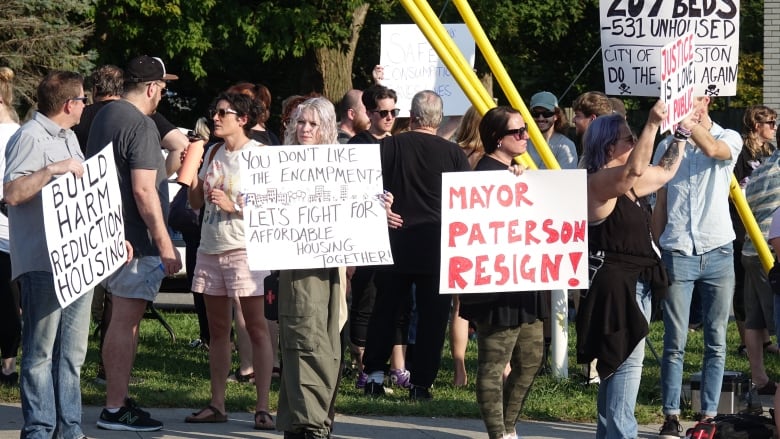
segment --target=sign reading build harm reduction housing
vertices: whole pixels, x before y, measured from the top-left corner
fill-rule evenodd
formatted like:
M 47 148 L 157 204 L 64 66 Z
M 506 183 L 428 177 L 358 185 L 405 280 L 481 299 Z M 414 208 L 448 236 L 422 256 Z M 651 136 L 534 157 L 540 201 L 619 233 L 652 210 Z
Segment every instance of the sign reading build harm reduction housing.
M 661 51 L 662 47 L 690 32 L 694 35 L 693 46 L 695 96 L 734 96 L 736 92 L 738 65 L 739 30 L 739 0 L 601 0 L 600 7 L 602 56 L 604 69 L 605 91 L 609 95 L 661 96 Z
M 41 191 L 46 238 L 57 298 L 63 309 L 86 293 L 126 262 L 127 254 L 125 243 L 121 198 L 116 171 L 112 145 L 108 144 L 102 151 L 83 163 L 84 173 L 80 179 L 70 172 L 47 184 Z
M 401 110 L 400 116 L 408 117 L 412 98 L 418 92 L 425 90 L 432 90 L 442 97 L 444 104 L 444 115 L 463 115 L 471 104 L 454 77 L 444 64 L 417 25 L 413 24 L 381 25 L 381 42 L 380 63 L 384 69 L 384 79 L 381 83 L 394 91 L 398 94 L 397 108 Z M 465 24 L 443 24 L 446 30 L 470 66 L 473 67 L 475 56 L 475 44 L 473 38 Z
M 440 276 L 440 292 L 455 294 L 581 288 L 588 288 L 586 177 L 585 170 L 570 170 L 556 171 L 528 171 L 518 177 L 507 171 L 489 171 L 443 174 L 442 193 L 442 256 Z
M 299 145 L 250 148 L 241 151 L 241 180 L 247 206 L 244 212 L 245 237 L 250 270 L 263 270 L 392 264 L 386 214 L 379 197 L 383 192 L 379 145 Z

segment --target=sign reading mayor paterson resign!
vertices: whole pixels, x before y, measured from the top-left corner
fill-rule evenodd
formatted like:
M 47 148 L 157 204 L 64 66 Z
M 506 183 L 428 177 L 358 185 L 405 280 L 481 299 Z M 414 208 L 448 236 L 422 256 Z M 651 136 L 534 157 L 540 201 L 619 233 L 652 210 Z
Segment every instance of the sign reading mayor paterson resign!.
M 298 145 L 252 148 L 241 151 L 241 182 L 247 205 L 244 215 L 245 236 L 250 269 L 257 270 L 336 267 L 341 266 L 385 265 L 393 263 L 389 242 L 386 214 L 378 195 L 383 193 L 379 145 Z
M 83 163 L 84 173 L 80 179 L 71 173 L 64 174 L 44 187 L 41 191 L 46 239 L 57 299 L 64 308 L 82 296 L 126 262 L 127 257 L 121 199 L 115 165 L 112 145 L 110 144 L 99 153 Z
M 662 47 L 690 32 L 694 35 L 693 59 L 695 66 L 694 83 L 696 96 L 736 96 L 739 38 L 739 0 L 600 0 L 600 10 L 602 54 L 604 69 L 605 91 L 609 95 L 661 96 L 661 51 Z
M 440 277 L 440 292 L 450 294 L 479 293 L 579 288 L 587 288 L 587 225 L 586 178 L 584 170 L 542 171 L 528 171 L 518 177 L 506 171 L 490 171 L 443 174 L 442 201 L 442 257 Z

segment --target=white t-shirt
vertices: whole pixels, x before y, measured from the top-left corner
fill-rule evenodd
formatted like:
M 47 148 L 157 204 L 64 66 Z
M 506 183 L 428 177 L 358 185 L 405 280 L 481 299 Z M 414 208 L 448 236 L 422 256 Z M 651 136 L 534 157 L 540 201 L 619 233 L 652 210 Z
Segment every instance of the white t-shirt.
M 211 147 L 205 156 L 207 162 L 211 156 L 212 148 L 219 148 L 210 163 L 205 163 L 199 174 L 199 178 L 203 183 L 205 204 L 199 251 L 208 254 L 220 254 L 230 250 L 245 248 L 243 218 L 240 213 L 228 213 L 210 202 L 208 194 L 214 189 L 223 190 L 232 203 L 237 203 L 237 198 L 241 190 L 240 183 L 240 162 L 242 149 L 263 146 L 258 141 L 250 140 L 241 148 L 234 151 L 229 151 L 220 143 Z
M 0 152 L 0 176 L 4 175 L 6 166 L 5 152 L 6 146 L 11 136 L 19 129 L 20 125 L 13 122 L 6 123 L 0 123 L 0 147 L 3 149 Z M 8 254 L 10 250 L 9 241 L 9 235 L 8 218 L 4 215 L 0 213 L 0 250 Z M 3 198 L 3 188 L 0 184 L 0 198 Z

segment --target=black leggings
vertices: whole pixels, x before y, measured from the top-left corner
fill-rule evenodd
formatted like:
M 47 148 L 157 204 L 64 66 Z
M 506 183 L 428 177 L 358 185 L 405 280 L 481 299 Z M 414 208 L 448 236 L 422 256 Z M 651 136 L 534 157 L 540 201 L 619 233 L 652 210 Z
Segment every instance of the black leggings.
M 0 358 L 4 359 L 9 358 L 15 358 L 18 354 L 21 337 L 21 327 L 19 294 L 19 290 L 16 282 L 11 282 L 11 267 L 10 256 L 8 253 L 0 251 Z

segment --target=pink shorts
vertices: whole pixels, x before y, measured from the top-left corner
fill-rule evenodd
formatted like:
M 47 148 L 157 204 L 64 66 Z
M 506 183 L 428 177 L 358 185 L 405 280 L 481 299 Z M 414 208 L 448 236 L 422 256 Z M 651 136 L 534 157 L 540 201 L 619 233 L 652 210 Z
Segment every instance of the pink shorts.
M 206 254 L 198 251 L 192 287 L 193 292 L 206 294 L 214 296 L 241 297 L 264 296 L 264 277 L 269 273 L 265 271 L 249 271 L 247 254 L 245 249 L 237 249 L 218 254 Z

